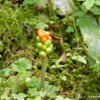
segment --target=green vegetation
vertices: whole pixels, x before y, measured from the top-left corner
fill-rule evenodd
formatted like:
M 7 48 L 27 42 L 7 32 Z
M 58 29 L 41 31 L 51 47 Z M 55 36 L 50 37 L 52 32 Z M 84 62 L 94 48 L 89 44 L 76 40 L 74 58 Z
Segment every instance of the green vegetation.
M 99 100 L 100 98 L 100 47 L 99 49 L 100 41 L 100 0 L 73 0 L 75 5 L 71 7 L 74 11 L 69 14 L 67 12 L 65 16 L 58 15 L 56 10 L 53 9 L 53 0 L 25 0 L 20 4 L 11 2 L 15 0 L 0 0 L 0 100 Z M 42 30 L 46 31 L 45 35 L 38 34 L 38 30 Z

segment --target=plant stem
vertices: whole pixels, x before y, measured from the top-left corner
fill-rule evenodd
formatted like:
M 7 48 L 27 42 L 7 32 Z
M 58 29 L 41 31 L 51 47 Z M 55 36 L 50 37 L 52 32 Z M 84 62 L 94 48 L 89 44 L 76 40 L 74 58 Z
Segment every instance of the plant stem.
M 75 22 L 75 19 L 73 17 L 73 23 L 75 31 L 75 35 L 78 43 L 80 37 L 79 37 L 78 33 Z
M 46 58 L 42 60 L 42 65 L 41 78 L 41 89 L 45 89 L 45 75 L 48 64 L 48 59 Z

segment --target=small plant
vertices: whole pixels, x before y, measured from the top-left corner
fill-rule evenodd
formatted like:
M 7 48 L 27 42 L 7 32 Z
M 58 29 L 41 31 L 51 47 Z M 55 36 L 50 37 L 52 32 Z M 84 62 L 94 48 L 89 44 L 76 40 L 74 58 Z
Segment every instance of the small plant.
M 52 42 L 52 37 L 51 37 L 49 32 L 42 30 L 38 30 L 36 40 L 37 42 L 37 46 L 40 58 L 42 58 L 42 67 L 41 80 L 41 88 L 45 89 L 45 72 L 47 68 L 48 64 L 48 60 L 47 56 L 50 55 L 53 49 L 53 46 L 51 40 Z

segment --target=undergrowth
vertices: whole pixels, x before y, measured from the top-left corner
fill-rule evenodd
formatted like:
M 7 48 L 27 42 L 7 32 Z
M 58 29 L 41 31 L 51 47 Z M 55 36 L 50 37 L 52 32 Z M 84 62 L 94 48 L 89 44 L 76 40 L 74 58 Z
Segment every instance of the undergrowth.
M 89 0 L 83 1 L 85 0 L 74 0 L 75 5 L 71 14 L 66 13 L 65 16 L 58 15 L 53 8 L 53 4 L 51 0 L 47 2 L 43 0 L 43 2 L 35 0 L 24 0 L 22 4 L 14 4 L 9 0 L 1 0 L 0 3 L 0 100 L 43 100 L 41 99 L 48 100 L 99 100 L 100 96 L 100 73 L 99 50 L 99 37 L 94 36 L 99 36 L 100 31 L 99 26 L 100 4 L 99 0 L 92 0 L 91 5 L 87 4 Z M 40 86 L 40 82 L 42 62 L 38 55 L 36 45 L 36 35 L 38 29 L 46 30 L 51 32 L 52 36 L 54 49 L 52 53 L 48 58 L 49 67 L 47 68 L 46 75 L 46 89 L 41 91 Z M 95 37 L 98 41 L 94 42 L 91 39 L 91 43 L 85 34 L 89 37 Z M 91 36 L 92 33 L 96 32 L 96 34 Z M 95 30 L 91 31 L 90 27 Z M 93 19 L 92 21 L 88 19 Z M 90 32 L 91 34 L 88 34 Z

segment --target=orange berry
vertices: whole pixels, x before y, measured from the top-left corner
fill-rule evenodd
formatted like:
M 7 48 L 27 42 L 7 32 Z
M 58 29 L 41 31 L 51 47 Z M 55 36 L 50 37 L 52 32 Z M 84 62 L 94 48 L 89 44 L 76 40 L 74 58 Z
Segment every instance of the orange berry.
M 42 43 L 44 43 L 48 40 L 46 39 L 48 38 L 44 37 L 41 39 Z
M 51 35 L 50 37 L 49 35 L 48 40 L 50 40 L 51 42 L 52 38 Z
M 46 31 L 45 33 L 44 31 L 44 36 L 48 38 L 50 35 L 50 33 Z
M 44 31 L 40 29 L 36 32 L 39 33 Z
M 41 38 L 45 37 L 44 36 L 44 35 L 43 31 L 39 31 L 38 33 L 38 37 Z

